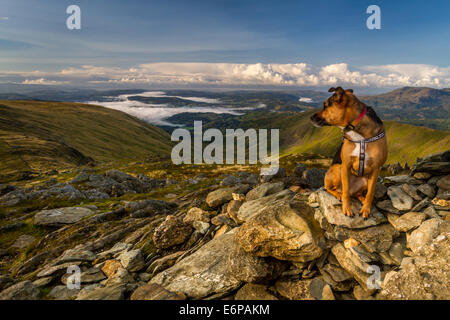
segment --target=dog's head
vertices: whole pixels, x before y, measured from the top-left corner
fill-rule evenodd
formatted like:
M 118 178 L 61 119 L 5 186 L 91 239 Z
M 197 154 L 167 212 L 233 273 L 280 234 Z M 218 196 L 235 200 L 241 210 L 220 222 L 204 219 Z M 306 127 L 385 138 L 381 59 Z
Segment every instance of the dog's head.
M 313 125 L 318 127 L 327 126 L 340 126 L 345 127 L 348 123 L 348 117 L 351 112 L 347 112 L 349 108 L 353 108 L 358 104 L 358 100 L 353 94 L 353 89 L 344 90 L 341 86 L 336 88 L 332 87 L 327 91 L 335 93 L 327 99 L 324 103 L 324 108 L 320 111 L 314 114 L 311 118 Z

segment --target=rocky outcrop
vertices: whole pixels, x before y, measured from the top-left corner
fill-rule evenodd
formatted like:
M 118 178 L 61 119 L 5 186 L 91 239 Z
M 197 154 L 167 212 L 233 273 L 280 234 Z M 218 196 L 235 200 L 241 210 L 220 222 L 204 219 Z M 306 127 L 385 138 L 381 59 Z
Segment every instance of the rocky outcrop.
M 443 232 L 433 238 L 430 242 L 426 243 L 419 247 L 415 247 L 415 256 L 404 258 L 399 271 L 391 271 L 387 273 L 384 279 L 379 297 L 383 299 L 408 300 L 450 300 L 450 293 L 448 289 L 450 276 L 450 232 Z
M 180 220 L 176 217 L 172 215 L 169 215 L 162 224 L 155 229 L 153 236 L 153 240 L 155 244 L 158 248 L 167 248 L 184 243 L 188 239 L 192 232 L 192 227 Z
M 0 292 L 0 300 L 37 300 L 39 295 L 39 291 L 31 281 L 27 280 L 18 283 Z
M 299 202 L 291 202 L 284 200 L 280 200 L 268 205 L 258 213 L 244 223 L 239 229 L 236 234 L 237 239 L 244 250 L 260 257 L 273 257 L 280 260 L 285 260 L 301 262 L 311 261 L 321 256 L 323 252 L 324 240 L 322 231 L 319 225 L 313 218 L 312 210 L 306 204 Z
M 310 204 L 318 203 L 319 209 L 316 211 L 316 215 L 325 218 L 327 222 L 333 225 L 346 227 L 349 228 L 364 228 L 376 225 L 386 221 L 385 216 L 380 213 L 375 207 L 372 207 L 372 212 L 368 220 L 357 214 L 361 208 L 361 203 L 355 199 L 351 199 L 351 206 L 353 211 L 356 215 L 353 217 L 349 217 L 342 214 L 342 205 L 340 201 L 324 190 L 320 190 L 313 195 L 315 196 L 310 196 Z M 321 218 L 315 218 L 319 220 Z
M 11 266 L 8 274 L 0 275 L 0 298 L 5 299 L 132 299 L 136 300 L 209 299 L 313 299 L 317 300 L 348 299 L 449 299 L 447 292 L 450 276 L 448 267 L 450 224 L 449 174 L 435 168 L 445 168 L 449 163 L 446 153 L 421 159 L 411 173 L 402 169 L 402 175 L 386 177 L 377 183 L 371 217 L 364 219 L 358 214 L 361 204 L 356 198 L 351 201 L 355 217 L 347 217 L 342 214 L 341 202 L 320 187 L 323 171 L 300 165 L 288 176 L 290 169 L 259 177 L 249 172 L 238 172 L 217 178 L 203 172 L 180 181 L 152 179 L 141 174 L 128 174 L 115 170 L 98 173 L 91 169 L 84 170 L 69 183 L 60 183 L 53 178 L 29 188 L 0 186 L 1 201 L 6 200 L 11 204 L 34 199 L 46 199 L 42 207 L 56 207 L 60 198 L 77 203 L 91 199 L 103 199 L 93 206 L 89 205 L 16 213 L 16 208 L 3 207 L 6 221 L 0 227 L 0 232 L 13 235 L 8 244 L 0 249 L 2 271 Z M 77 267 L 81 275 L 81 289 L 70 289 L 66 286 Z M 154 199 L 168 196 L 163 192 L 155 191 L 167 184 L 171 197 L 166 201 Z M 192 190 L 182 190 L 183 184 Z
M 215 208 L 223 204 L 232 200 L 232 194 L 235 193 L 245 193 L 249 190 L 249 186 L 247 185 L 237 185 L 237 186 L 218 189 L 208 194 L 206 200 L 206 202 L 210 208 Z
M 163 271 L 155 276 L 150 282 L 150 284 L 157 284 L 172 292 L 179 292 L 192 299 L 199 299 L 207 297 L 214 294 L 225 294 L 238 288 L 242 282 L 234 277 L 228 268 L 228 258 L 232 250 L 234 239 L 234 233 L 227 233 L 210 241 L 193 254 L 183 259 L 170 268 Z
M 235 218 L 237 222 L 241 223 L 248 220 L 259 213 L 262 210 L 272 203 L 278 200 L 286 200 L 291 199 L 294 195 L 293 191 L 288 190 L 284 190 L 277 193 L 268 196 L 253 200 L 247 201 L 240 205 L 239 210 L 238 210 Z
M 59 227 L 64 225 L 76 223 L 85 217 L 92 215 L 94 212 L 88 208 L 78 207 L 68 207 L 62 208 L 49 210 L 45 210 L 41 211 L 34 216 L 34 223 L 35 225 Z

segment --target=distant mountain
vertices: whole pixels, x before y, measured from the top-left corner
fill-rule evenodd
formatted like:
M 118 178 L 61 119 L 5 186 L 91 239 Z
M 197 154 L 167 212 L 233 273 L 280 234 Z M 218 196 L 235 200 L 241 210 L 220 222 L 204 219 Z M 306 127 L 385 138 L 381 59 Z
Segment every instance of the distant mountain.
M 72 103 L 26 101 L 0 101 L 0 175 L 4 178 L 22 171 L 46 171 L 85 164 L 91 161 L 113 161 L 160 155 L 169 155 L 171 148 L 170 136 L 163 130 L 119 111 L 97 106 Z
M 383 119 L 389 119 L 436 128 L 449 130 L 450 106 L 450 88 L 442 89 L 437 89 L 422 87 L 404 87 L 387 93 L 373 96 L 363 96 L 359 98 L 367 104 L 374 107 Z
M 119 95 L 128 94 L 128 99 L 151 104 L 166 104 L 170 107 L 182 107 L 199 106 L 239 108 L 258 107 L 263 105 L 267 111 L 305 111 L 322 107 L 323 103 L 331 94 L 325 91 L 320 91 L 299 89 L 295 90 L 205 90 L 163 90 L 167 96 L 155 96 L 131 95 L 149 91 L 142 89 L 104 90 L 41 86 L 35 85 L 0 85 L 0 100 L 31 100 L 77 102 L 90 101 L 115 101 L 119 99 Z M 442 130 L 450 130 L 450 88 L 444 89 L 437 89 L 421 87 L 403 87 L 387 93 L 372 95 L 361 95 L 356 88 L 354 93 L 365 103 L 374 107 L 380 117 L 385 120 L 392 120 Z M 206 100 L 189 100 L 189 97 L 197 97 L 216 99 L 217 102 L 210 103 Z

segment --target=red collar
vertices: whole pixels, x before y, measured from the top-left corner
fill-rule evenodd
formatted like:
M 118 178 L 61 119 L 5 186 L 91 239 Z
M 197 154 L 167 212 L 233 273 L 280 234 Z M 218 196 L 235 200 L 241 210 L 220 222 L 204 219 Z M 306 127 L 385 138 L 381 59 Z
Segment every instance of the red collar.
M 367 111 L 367 107 L 364 107 L 364 109 L 361 113 L 355 120 L 357 123 L 361 120 L 366 113 Z
M 355 129 L 355 125 L 357 125 L 362 118 L 363 118 L 367 111 L 367 107 L 364 107 L 364 109 L 357 118 L 350 123 L 343 129 L 345 131 L 343 132 L 351 131 Z M 354 124 L 352 123 L 356 121 L 356 123 Z

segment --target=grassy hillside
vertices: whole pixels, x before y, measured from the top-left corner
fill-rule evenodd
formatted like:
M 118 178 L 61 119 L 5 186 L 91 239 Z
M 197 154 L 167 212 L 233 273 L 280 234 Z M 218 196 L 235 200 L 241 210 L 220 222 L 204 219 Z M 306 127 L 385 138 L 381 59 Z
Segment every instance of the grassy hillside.
M 165 131 L 121 112 L 97 106 L 72 103 L 25 101 L 0 101 L 0 171 L 2 176 L 9 176 L 19 171 L 46 171 L 55 168 L 85 164 L 91 161 L 104 161 L 129 159 L 155 155 L 166 155 L 170 153 L 171 146 L 170 137 Z

